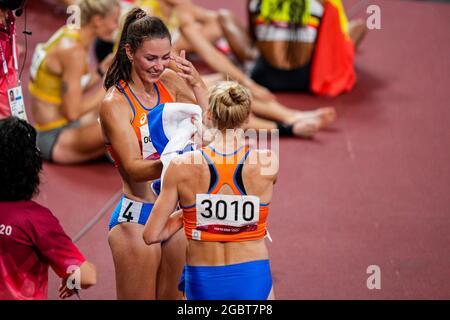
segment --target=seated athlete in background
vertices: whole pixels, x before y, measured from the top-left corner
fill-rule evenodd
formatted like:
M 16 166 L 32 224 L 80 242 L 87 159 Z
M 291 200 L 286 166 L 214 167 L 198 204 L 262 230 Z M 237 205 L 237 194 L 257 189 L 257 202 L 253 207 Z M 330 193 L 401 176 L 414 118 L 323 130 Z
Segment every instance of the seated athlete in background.
M 117 0 L 82 0 L 78 2 L 81 12 L 81 29 L 76 29 L 66 26 L 60 28 L 45 44 L 37 45 L 31 66 L 29 88 L 32 98 L 32 111 L 38 133 L 38 146 L 43 154 L 44 159 L 64 164 L 80 163 L 100 157 L 105 153 L 104 143 L 100 126 L 97 121 L 99 105 L 105 94 L 104 88 L 97 88 L 94 93 L 86 94 L 87 89 L 100 83 L 108 65 L 108 60 L 98 67 L 96 71 L 89 72 L 88 65 L 89 50 L 97 37 L 108 39 L 112 38 L 114 32 L 118 27 L 120 8 Z
M 255 58 L 244 54 L 244 48 L 255 48 L 259 53 L 254 65 L 250 71 L 252 80 L 272 91 L 311 91 L 311 76 L 317 72 L 313 65 L 321 42 L 318 42 L 320 36 L 325 39 L 329 56 L 316 62 L 323 65 L 319 68 L 327 68 L 330 64 L 335 71 L 326 77 L 336 83 L 328 83 L 330 87 L 341 86 L 340 81 L 345 83 L 340 73 L 346 74 L 341 68 L 353 67 L 353 53 L 354 49 L 346 45 L 350 60 L 344 61 L 330 55 L 348 55 L 342 52 L 337 38 L 341 32 L 341 27 L 352 44 L 357 47 L 368 30 L 363 19 L 353 20 L 348 23 L 340 0 L 327 1 L 323 0 L 248 0 L 248 33 L 241 26 L 240 31 L 229 30 L 230 37 L 237 36 L 236 41 L 229 41 L 240 59 L 245 60 Z M 332 14 L 336 14 L 336 19 L 329 23 Z M 331 6 L 325 7 L 324 2 L 331 2 Z M 333 92 L 335 91 L 324 87 L 325 91 Z M 327 20 L 323 26 L 325 14 L 327 14 Z M 344 90 L 336 92 L 333 96 L 345 91 Z
M 250 115 L 251 98 L 247 89 L 234 82 L 222 82 L 214 87 L 209 98 L 209 109 L 207 116 L 213 126 L 219 130 L 212 143 L 198 151 L 189 152 L 171 161 L 166 173 L 162 190 L 144 230 L 143 239 L 151 247 L 160 242 L 165 241 L 183 227 L 188 241 L 184 279 L 187 299 L 268 299 L 274 297 L 268 250 L 265 243 L 266 223 L 274 185 L 278 172 L 278 157 L 269 150 L 258 150 L 249 148 L 240 129 Z M 173 213 L 179 200 L 182 211 Z M 270 163 L 270 169 L 264 167 L 263 162 Z
M 171 37 L 167 28 L 159 18 L 147 15 L 142 9 L 134 8 L 128 14 L 125 21 L 117 53 L 105 79 L 105 87 L 108 91 L 101 107 L 100 118 L 105 137 L 122 178 L 124 195 L 111 216 L 108 239 L 114 260 L 117 294 L 118 299 L 176 299 L 180 298 L 177 286 L 184 262 L 185 240 L 181 232 L 165 243 L 150 247 L 146 246 L 142 240 L 143 227 L 148 219 L 157 196 L 150 187 L 150 181 L 161 177 L 162 164 L 149 136 L 148 120 L 147 115 L 157 105 L 169 102 L 181 102 L 196 103 L 207 106 L 206 89 L 198 73 L 189 61 L 184 59 L 184 54 L 179 57 L 171 57 Z M 167 68 L 171 59 L 177 64 L 179 73 Z
M 38 190 L 40 181 L 39 174 L 42 168 L 42 160 L 40 152 L 36 147 L 36 130 L 26 122 L 17 118 L 11 117 L 0 121 L 0 223 L 1 227 L 0 240 L 0 300 L 11 299 L 47 299 L 48 275 L 49 265 L 62 280 L 60 291 L 60 298 L 70 297 L 76 292 L 67 286 L 67 278 L 75 271 L 73 286 L 78 284 L 84 289 L 96 284 L 96 273 L 95 266 L 88 262 L 63 229 L 54 215 L 46 208 L 31 200 Z

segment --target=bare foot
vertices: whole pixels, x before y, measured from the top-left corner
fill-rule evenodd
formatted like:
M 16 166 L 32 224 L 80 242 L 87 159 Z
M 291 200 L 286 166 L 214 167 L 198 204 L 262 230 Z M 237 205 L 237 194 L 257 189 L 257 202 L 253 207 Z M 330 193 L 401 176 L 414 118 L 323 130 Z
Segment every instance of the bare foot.
M 306 111 L 296 112 L 294 117 L 294 121 L 306 120 L 314 122 L 318 125 L 318 130 L 328 126 L 335 121 L 337 116 L 335 108 L 331 107 L 324 107 L 311 111 Z
M 310 139 L 316 134 L 319 129 L 318 125 L 314 121 L 304 120 L 300 120 L 294 123 L 293 124 L 293 130 L 294 136 L 301 137 L 301 138 Z

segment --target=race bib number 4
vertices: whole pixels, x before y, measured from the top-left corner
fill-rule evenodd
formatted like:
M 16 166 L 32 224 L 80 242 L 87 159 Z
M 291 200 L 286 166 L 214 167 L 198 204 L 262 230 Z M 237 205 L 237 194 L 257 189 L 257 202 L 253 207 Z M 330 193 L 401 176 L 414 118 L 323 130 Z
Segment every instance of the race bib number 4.
M 247 231 L 251 231 L 256 229 L 260 214 L 260 201 L 258 197 L 254 196 L 240 196 L 232 195 L 210 194 L 197 194 L 196 199 L 197 230 L 207 231 L 213 233 L 232 234 Z
M 118 219 L 118 222 L 129 222 L 138 223 L 141 213 L 143 204 L 138 202 L 132 201 L 126 198 L 123 198 L 121 207 Z

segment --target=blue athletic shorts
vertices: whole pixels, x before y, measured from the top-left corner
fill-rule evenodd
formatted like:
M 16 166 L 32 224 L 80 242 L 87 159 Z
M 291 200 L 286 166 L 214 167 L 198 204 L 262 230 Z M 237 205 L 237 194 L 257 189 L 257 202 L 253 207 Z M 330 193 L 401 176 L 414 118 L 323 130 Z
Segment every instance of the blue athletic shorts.
M 159 195 L 161 191 L 161 181 L 162 180 L 158 179 L 152 182 L 150 186 L 155 195 L 159 196 Z
M 136 223 L 143 225 L 145 225 L 149 217 L 153 207 L 154 203 L 144 203 L 128 199 L 124 194 L 120 200 L 112 214 L 110 219 L 109 226 L 109 230 L 121 223 L 127 222 Z
M 184 291 L 188 300 L 267 300 L 272 287 L 272 279 L 269 260 L 259 260 L 244 263 L 221 266 L 193 266 L 185 265 L 178 287 L 180 291 Z

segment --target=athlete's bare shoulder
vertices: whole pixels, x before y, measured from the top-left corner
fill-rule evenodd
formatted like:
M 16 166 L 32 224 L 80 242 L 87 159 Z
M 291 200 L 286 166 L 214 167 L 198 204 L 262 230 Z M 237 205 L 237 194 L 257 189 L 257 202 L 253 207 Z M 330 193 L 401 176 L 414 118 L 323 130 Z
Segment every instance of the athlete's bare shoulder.
M 100 109 L 100 117 L 102 118 L 112 113 L 117 115 L 131 117 L 132 115 L 132 110 L 128 107 L 127 102 L 125 98 L 121 92 L 114 86 L 109 88 L 105 95 L 104 99 L 102 101 Z
M 249 154 L 245 162 L 248 171 L 251 176 L 255 176 L 259 175 L 271 179 L 275 178 L 278 174 L 279 168 L 279 161 L 277 153 L 269 149 L 251 149 Z
M 185 177 L 183 176 L 190 177 L 195 176 L 195 172 L 198 170 L 201 170 L 201 167 L 204 161 L 204 159 L 200 151 L 196 150 L 197 151 L 188 152 L 181 155 L 177 157 L 172 160 L 173 165 L 177 168 L 177 172 L 180 177 Z
M 102 106 L 109 107 L 115 105 L 119 105 L 127 103 L 122 94 L 114 85 L 113 87 L 109 88 L 106 93 L 105 96 L 102 101 Z
M 198 149 L 194 151 L 190 151 L 178 156 L 172 160 L 176 166 L 182 167 L 185 169 L 189 168 L 189 166 L 197 165 L 201 165 L 203 162 L 203 158 L 201 153 Z

